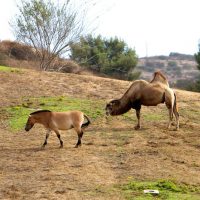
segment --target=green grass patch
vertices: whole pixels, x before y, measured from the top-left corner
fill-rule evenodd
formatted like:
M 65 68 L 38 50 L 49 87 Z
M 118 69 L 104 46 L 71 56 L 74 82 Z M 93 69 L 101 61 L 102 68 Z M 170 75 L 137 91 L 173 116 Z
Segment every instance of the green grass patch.
M 30 113 L 40 109 L 47 109 L 53 111 L 62 111 L 75 110 L 79 110 L 83 112 L 91 118 L 91 122 L 99 117 L 104 115 L 104 102 L 102 101 L 96 101 L 92 100 L 75 98 L 65 97 L 59 96 L 61 97 L 46 97 L 34 98 L 24 99 L 22 100 L 22 104 L 17 106 L 12 107 L 8 107 L 6 110 L 9 116 L 9 124 L 12 131 L 16 131 L 21 130 L 24 128 L 25 124 Z
M 40 109 L 47 109 L 53 111 L 62 111 L 75 110 L 79 110 L 83 112 L 90 117 L 92 121 L 96 120 L 96 119 L 105 115 L 105 107 L 106 103 L 102 100 L 96 100 L 76 98 L 60 96 L 56 97 L 47 97 L 29 98 L 25 97 L 21 100 L 21 104 L 13 107 L 6 108 L 7 113 L 9 117 L 10 116 L 8 120 L 11 130 L 16 131 L 23 129 L 28 117 L 30 113 Z M 168 119 L 167 111 L 162 111 L 156 110 L 156 112 L 142 111 L 142 118 L 147 121 L 158 121 Z M 137 121 L 134 109 L 133 111 L 128 112 L 121 116 L 121 120 L 129 124 L 134 125 Z M 110 121 L 116 116 L 112 116 L 107 119 Z
M 179 184 L 173 181 L 167 180 L 161 180 L 153 182 L 147 182 L 133 181 L 133 180 L 128 183 L 120 186 L 120 189 L 124 196 L 126 200 L 151 200 L 155 199 L 162 200 L 196 200 L 200 199 L 200 187 L 183 184 Z M 144 190 L 158 190 L 160 194 L 156 195 L 148 194 L 144 194 Z
M 0 66 L 0 71 L 5 72 L 11 72 L 16 73 L 20 73 L 23 71 L 20 69 L 15 68 L 4 66 Z
M 167 108 L 163 107 L 165 108 L 158 109 L 155 107 L 151 107 L 147 110 L 141 109 L 141 119 L 145 120 L 146 121 L 156 121 L 165 120 L 167 119 L 168 121 L 169 116 Z M 130 111 L 124 114 L 123 113 L 124 118 L 128 121 L 132 121 L 133 123 L 133 121 L 137 122 L 136 111 L 132 109 Z
M 135 123 L 137 122 L 137 119 L 135 110 L 131 109 L 130 111 L 122 115 L 125 120 L 130 122 Z
M 189 109 L 184 109 L 180 110 L 180 115 L 184 117 L 184 119 L 191 119 L 189 120 L 195 123 L 199 123 L 200 110 L 199 109 L 197 105 L 195 109 L 195 107 L 187 108 Z
M 145 121 L 152 121 L 163 120 L 164 119 L 165 120 L 168 116 L 169 115 L 165 116 L 163 115 L 159 113 L 160 114 L 154 113 L 156 114 L 151 113 L 145 114 L 147 113 L 143 114 L 143 117 Z
M 141 114 L 141 115 L 144 119 L 146 121 L 153 121 L 168 120 L 169 116 L 169 113 L 167 108 L 163 107 L 159 109 L 156 109 L 156 107 L 152 107 L 154 108 L 149 108 L 147 113 L 146 111 L 145 113 L 145 109 L 144 112 L 142 109 Z

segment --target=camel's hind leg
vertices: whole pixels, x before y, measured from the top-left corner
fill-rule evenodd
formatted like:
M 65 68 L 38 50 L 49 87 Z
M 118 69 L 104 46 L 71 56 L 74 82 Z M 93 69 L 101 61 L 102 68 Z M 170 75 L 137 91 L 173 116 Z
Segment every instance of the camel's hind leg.
M 174 97 L 175 99 L 173 91 L 169 88 L 165 91 L 165 102 L 167 109 L 168 107 L 169 113 L 169 120 L 168 127 L 166 128 L 170 129 L 172 123 L 173 117 L 174 100 Z
M 176 94 L 174 94 L 175 99 L 174 100 L 173 112 L 175 116 L 176 120 L 176 130 L 179 130 L 179 115 L 178 111 L 177 102 Z
M 170 106 L 170 109 L 168 106 L 169 114 L 169 118 L 168 127 L 166 128 L 170 129 L 171 127 L 172 122 L 173 118 L 173 110 Z

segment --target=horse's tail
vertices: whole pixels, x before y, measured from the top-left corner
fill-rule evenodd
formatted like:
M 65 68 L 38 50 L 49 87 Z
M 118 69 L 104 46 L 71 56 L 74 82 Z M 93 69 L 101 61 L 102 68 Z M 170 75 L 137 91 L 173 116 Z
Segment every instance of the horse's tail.
M 91 122 L 88 116 L 84 114 L 84 118 L 88 119 L 87 120 L 87 122 L 81 125 L 81 128 L 86 127 L 91 123 Z

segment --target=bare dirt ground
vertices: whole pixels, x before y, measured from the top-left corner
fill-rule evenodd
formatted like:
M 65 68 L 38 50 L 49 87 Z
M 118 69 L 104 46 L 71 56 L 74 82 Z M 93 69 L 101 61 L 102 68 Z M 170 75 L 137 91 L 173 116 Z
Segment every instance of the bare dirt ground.
M 200 94 L 184 91 L 176 90 L 180 109 L 180 131 L 176 132 L 165 129 L 169 116 L 160 121 L 156 120 L 151 120 L 143 121 L 143 128 L 137 132 L 133 129 L 135 121 L 131 123 L 123 121 L 121 117 L 114 117 L 108 120 L 105 118 L 95 120 L 91 126 L 86 129 L 83 141 L 82 147 L 77 149 L 73 148 L 77 139 L 76 135 L 73 130 L 67 132 L 62 134 L 64 145 L 64 149 L 59 149 L 59 142 L 54 134 L 50 135 L 49 143 L 44 151 L 40 148 L 45 136 L 45 131 L 40 125 L 36 126 L 28 133 L 22 130 L 16 133 L 9 131 L 4 116 L 1 112 L 0 121 L 0 199 L 82 199 L 86 200 L 91 199 L 124 199 L 121 193 L 113 186 L 126 182 L 131 177 L 138 180 L 172 179 L 183 183 L 195 185 L 200 185 L 200 129 L 198 112 L 200 109 Z M 106 102 L 113 98 L 118 98 L 124 93 L 131 83 L 126 81 L 121 81 L 109 79 L 71 74 L 65 74 L 41 72 L 26 70 L 19 73 L 14 73 L 0 72 L 0 104 L 1 108 L 19 104 L 22 98 L 29 97 L 51 96 L 62 95 L 83 98 L 98 99 L 102 99 Z M 159 105 L 158 107 L 150 108 L 143 108 L 142 113 L 159 112 L 166 109 L 164 105 Z M 135 115 L 133 111 L 133 118 L 135 120 Z

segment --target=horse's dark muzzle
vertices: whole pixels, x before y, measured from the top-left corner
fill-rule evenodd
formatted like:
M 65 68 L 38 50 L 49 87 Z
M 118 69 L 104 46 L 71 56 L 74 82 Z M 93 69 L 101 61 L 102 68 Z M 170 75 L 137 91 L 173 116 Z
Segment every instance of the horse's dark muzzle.
M 25 130 L 25 131 L 29 132 L 28 131 L 34 126 L 32 125 L 28 124 L 30 125 L 26 125 Z
M 26 126 L 25 128 L 25 132 L 26 130 L 27 132 L 31 129 L 28 129 Z

